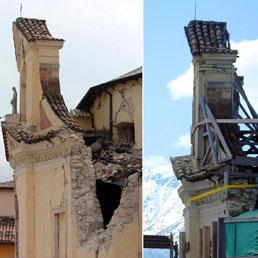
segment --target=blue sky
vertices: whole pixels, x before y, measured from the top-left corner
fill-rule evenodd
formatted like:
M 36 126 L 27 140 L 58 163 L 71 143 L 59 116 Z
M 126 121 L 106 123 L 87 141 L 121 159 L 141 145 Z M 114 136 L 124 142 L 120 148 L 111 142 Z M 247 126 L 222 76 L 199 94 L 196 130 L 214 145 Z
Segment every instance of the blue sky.
M 194 0 L 184 0 L 176 1 L 166 0 L 162 1 L 146 0 L 144 6 L 144 83 L 145 87 L 144 102 L 144 147 L 145 159 L 149 159 L 154 156 L 161 156 L 167 159 L 171 156 L 183 155 L 189 153 L 190 147 L 186 145 L 187 134 L 189 134 L 191 122 L 191 93 L 186 97 L 180 97 L 176 100 L 173 100 L 171 93 L 167 86 L 172 80 L 176 80 L 179 75 L 184 76 L 182 82 L 189 81 L 185 74 L 188 69 L 192 58 L 187 43 L 184 32 L 184 28 L 194 17 Z M 231 40 L 235 42 L 234 47 L 241 50 L 238 68 L 241 75 L 246 76 L 246 80 L 247 93 L 252 96 L 252 103 L 258 106 L 258 97 L 256 91 L 258 88 L 258 80 L 256 80 L 256 74 L 258 71 L 258 63 L 254 60 L 258 58 L 258 40 L 258 20 L 257 15 L 258 5 L 258 1 L 222 0 L 213 1 L 197 0 L 197 19 L 202 20 L 207 20 L 226 21 Z M 190 89 L 185 85 L 180 85 L 181 88 L 186 87 L 185 90 Z M 252 48 L 253 52 L 255 58 L 252 58 Z M 190 88 L 193 86 L 190 80 Z M 255 80 L 257 85 L 255 90 Z M 250 61 L 250 65 L 246 65 Z

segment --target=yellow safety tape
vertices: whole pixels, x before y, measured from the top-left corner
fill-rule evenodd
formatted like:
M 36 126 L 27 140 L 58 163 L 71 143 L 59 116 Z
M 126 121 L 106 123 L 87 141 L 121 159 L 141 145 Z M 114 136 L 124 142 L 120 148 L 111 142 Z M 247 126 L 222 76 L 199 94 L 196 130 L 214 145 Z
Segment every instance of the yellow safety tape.
M 238 189 L 251 188 L 258 187 L 258 185 L 256 184 L 234 184 L 230 185 L 224 185 L 220 187 L 213 189 L 201 194 L 194 196 L 189 199 L 190 202 L 193 201 L 200 199 L 204 197 L 209 196 L 213 194 L 221 191 L 227 189 Z

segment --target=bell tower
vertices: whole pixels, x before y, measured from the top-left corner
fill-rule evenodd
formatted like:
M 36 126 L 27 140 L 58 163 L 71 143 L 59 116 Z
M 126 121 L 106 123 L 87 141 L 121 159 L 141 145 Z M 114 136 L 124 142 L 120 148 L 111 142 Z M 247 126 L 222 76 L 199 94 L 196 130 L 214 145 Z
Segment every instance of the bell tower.
M 197 166 L 201 167 L 205 162 L 203 158 L 208 148 L 208 142 L 209 134 L 204 135 L 206 129 L 200 125 L 207 117 L 205 106 L 208 105 L 215 119 L 222 118 L 232 118 L 234 114 L 234 97 L 233 78 L 236 70 L 234 66 L 237 56 L 237 51 L 230 48 L 229 37 L 226 27 L 226 23 L 220 22 L 191 21 L 185 29 L 187 38 L 193 58 L 194 73 L 193 98 L 192 131 L 193 154 L 197 162 Z M 223 155 L 220 149 L 218 155 Z
M 41 82 L 43 73 L 44 75 L 45 79 L 54 81 L 56 85 L 59 84 L 59 51 L 63 46 L 64 40 L 52 37 L 46 25 L 46 21 L 37 19 L 17 18 L 13 25 L 13 29 L 15 52 L 18 70 L 20 74 L 20 118 L 22 122 L 26 122 L 30 126 L 35 126 L 38 130 L 40 123 L 40 115 L 39 117 L 40 102 L 43 94 Z
M 196 258 L 205 246 L 201 245 L 206 241 L 201 233 L 197 238 L 198 232 L 211 232 L 213 225 L 225 217 L 244 213 L 257 207 L 257 196 L 256 179 L 258 175 L 258 116 L 248 99 L 243 87 L 244 82 L 242 76 L 238 76 L 234 65 L 239 51 L 231 49 L 228 33 L 225 22 L 205 21 L 193 20 L 184 28 L 193 59 L 194 72 L 191 137 L 192 149 L 191 155 L 171 158 L 174 172 L 177 178 L 182 184 L 178 191 L 180 197 L 185 205 L 184 211 L 185 225 L 185 233 L 188 249 L 186 253 L 187 258 Z M 210 242 L 206 244 L 210 247 Z

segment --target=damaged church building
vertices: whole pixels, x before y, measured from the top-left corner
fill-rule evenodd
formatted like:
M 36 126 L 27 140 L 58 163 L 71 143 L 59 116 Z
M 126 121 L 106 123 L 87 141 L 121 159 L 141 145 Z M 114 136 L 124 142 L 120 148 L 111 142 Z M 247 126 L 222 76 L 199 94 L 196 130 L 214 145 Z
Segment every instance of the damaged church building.
M 16 258 L 64 257 L 77 258 L 141 258 L 141 237 L 142 225 L 141 218 L 142 124 L 142 69 L 139 68 L 105 83 L 90 88 L 75 109 L 68 111 L 61 93 L 59 77 L 59 51 L 63 46 L 64 40 L 53 37 L 48 30 L 45 20 L 22 18 L 17 18 L 13 25 L 13 34 L 17 67 L 20 74 L 20 89 L 18 93 L 20 100 L 20 110 L 7 115 L 2 127 L 6 157 L 14 171 L 15 195 Z
M 192 56 L 192 61 L 194 69 L 192 115 L 191 138 L 192 149 L 190 155 L 171 158 L 173 170 L 177 178 L 181 183 L 178 193 L 184 205 L 185 232 L 180 232 L 180 258 L 197 258 L 250 257 L 258 254 L 257 236 L 258 208 L 257 190 L 258 166 L 258 115 L 249 100 L 244 88 L 244 77 L 237 74 L 237 69 L 234 64 L 238 56 L 238 51 L 231 48 L 229 35 L 226 22 L 206 21 L 193 20 L 184 28 Z M 240 224 L 246 228 L 239 229 Z M 236 228 L 230 231 L 230 227 Z

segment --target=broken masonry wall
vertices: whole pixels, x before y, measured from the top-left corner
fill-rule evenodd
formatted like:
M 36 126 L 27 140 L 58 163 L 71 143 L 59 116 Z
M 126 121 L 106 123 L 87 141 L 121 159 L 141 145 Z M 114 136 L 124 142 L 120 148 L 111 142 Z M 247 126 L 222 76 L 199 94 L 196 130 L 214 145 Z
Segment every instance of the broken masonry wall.
M 129 252 L 131 256 L 134 251 L 134 258 L 140 251 L 140 230 L 139 207 L 141 180 L 140 172 L 141 168 L 141 156 L 128 153 L 117 153 L 114 148 L 106 150 L 101 149 L 98 158 L 92 158 L 91 149 L 86 146 L 82 138 L 73 140 L 70 155 L 71 179 L 71 198 L 72 210 L 76 218 L 77 224 L 77 229 L 79 248 L 79 253 L 104 252 L 111 252 L 113 256 L 109 257 L 122 257 L 114 254 L 120 249 L 114 242 L 116 238 Z M 104 228 L 102 213 L 100 205 L 100 201 L 97 196 L 96 190 L 96 184 L 97 180 L 113 184 L 113 180 L 117 181 L 120 185 L 122 190 L 119 205 L 115 210 L 108 225 Z M 124 239 L 123 244 L 120 240 L 122 234 Z M 133 242 L 129 239 L 131 238 L 136 240 Z
M 258 192 L 257 188 L 243 188 L 239 189 L 229 189 L 228 199 L 227 200 L 228 208 L 228 212 L 230 216 L 233 216 L 241 214 L 248 211 L 256 209 L 257 197 Z M 249 184 L 248 179 L 239 179 L 235 180 L 231 180 L 231 182 L 230 182 L 232 185 L 237 184 Z
M 84 145 L 83 139 L 75 139 L 72 145 L 70 157 L 71 175 L 71 195 L 72 209 L 76 215 L 77 223 L 78 240 L 79 246 L 81 246 L 86 243 L 89 239 L 94 238 L 94 234 L 97 230 L 102 228 L 103 221 L 99 204 L 96 194 L 96 177 L 94 169 L 92 162 L 92 158 L 90 149 Z

